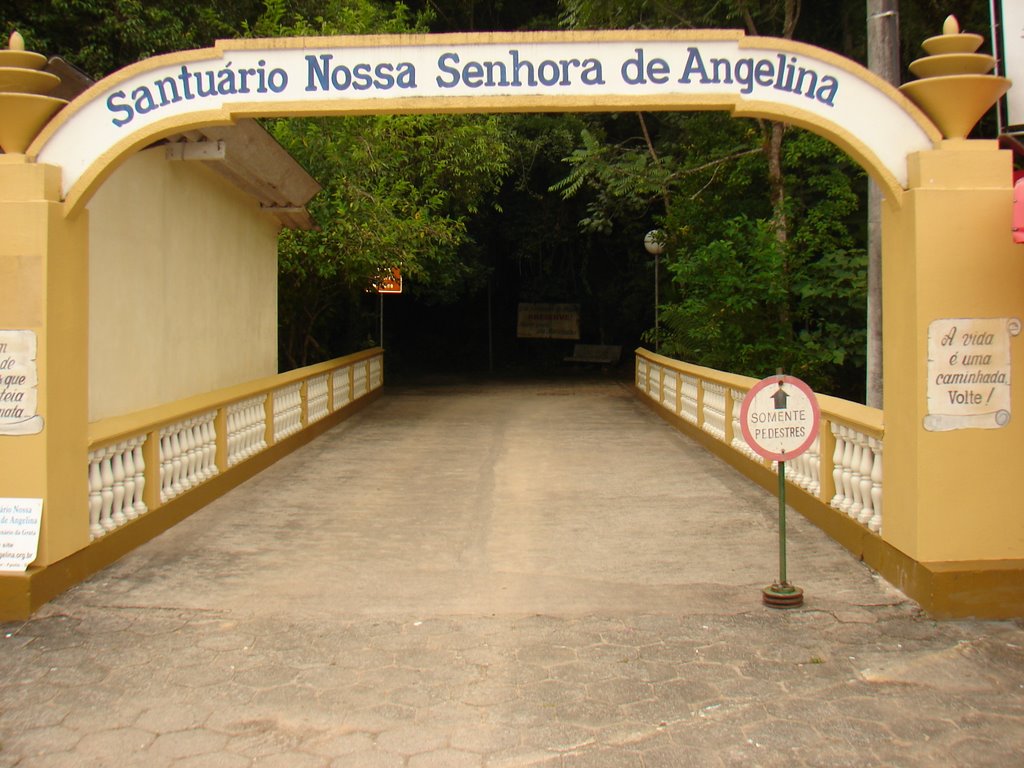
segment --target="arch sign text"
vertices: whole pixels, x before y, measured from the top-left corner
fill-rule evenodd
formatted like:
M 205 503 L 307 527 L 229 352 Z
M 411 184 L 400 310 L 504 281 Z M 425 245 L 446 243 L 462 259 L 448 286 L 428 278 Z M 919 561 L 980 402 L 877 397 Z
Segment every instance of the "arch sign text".
M 824 50 L 786 40 L 747 37 L 735 31 L 663 32 L 308 38 L 220 41 L 215 48 L 170 54 L 141 62 L 104 79 L 76 100 L 46 128 L 28 152 L 41 162 L 62 166 L 65 197 L 73 204 L 104 176 L 115 159 L 154 140 L 197 125 L 229 121 L 237 116 L 264 116 L 422 112 L 573 111 L 726 109 L 738 116 L 768 117 L 799 125 L 826 136 L 854 156 L 890 191 L 897 194 L 907 183 L 906 155 L 931 148 L 939 137 L 931 123 L 897 91 L 855 63 Z

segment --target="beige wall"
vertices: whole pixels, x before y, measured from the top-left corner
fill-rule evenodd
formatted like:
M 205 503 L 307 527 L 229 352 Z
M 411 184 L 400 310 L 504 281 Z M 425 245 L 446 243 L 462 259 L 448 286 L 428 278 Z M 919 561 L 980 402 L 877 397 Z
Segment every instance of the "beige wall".
M 89 201 L 89 420 L 93 421 L 277 373 L 277 220 L 260 212 L 258 203 L 197 162 L 167 161 L 160 146 L 135 155 L 117 169 Z

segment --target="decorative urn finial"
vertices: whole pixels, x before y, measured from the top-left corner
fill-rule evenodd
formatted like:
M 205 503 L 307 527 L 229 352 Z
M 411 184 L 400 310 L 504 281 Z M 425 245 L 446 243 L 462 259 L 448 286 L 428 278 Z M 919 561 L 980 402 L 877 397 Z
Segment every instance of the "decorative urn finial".
M 900 90 L 928 115 L 946 139 L 964 139 L 983 115 L 1012 85 L 1007 79 L 989 74 L 996 64 L 992 56 L 976 52 L 984 40 L 980 35 L 962 32 L 956 17 L 950 14 L 943 23 L 943 34 L 926 39 L 921 45 L 928 55 L 909 64 L 910 71 L 920 79 L 901 85 Z
M 46 57 L 37 53 L 26 51 L 24 38 L 15 30 L 10 36 L 8 49 L 0 51 L 0 146 L 6 154 L 21 154 L 55 113 L 68 102 L 63 99 L 54 98 L 44 95 L 60 84 L 60 78 L 53 74 L 41 71 L 46 62 Z

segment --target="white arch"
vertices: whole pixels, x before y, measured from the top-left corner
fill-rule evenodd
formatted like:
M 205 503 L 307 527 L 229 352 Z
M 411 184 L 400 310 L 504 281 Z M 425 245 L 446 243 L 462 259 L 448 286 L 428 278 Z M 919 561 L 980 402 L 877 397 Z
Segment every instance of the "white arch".
M 229 122 L 239 116 L 353 115 L 366 113 L 669 110 L 727 110 L 736 115 L 765 117 L 802 126 L 826 137 L 855 157 L 896 201 L 907 184 L 906 156 L 935 147 L 941 136 L 929 120 L 897 90 L 856 63 L 819 48 L 781 39 L 748 37 L 737 31 L 633 31 L 616 32 L 294 38 L 219 41 L 214 48 L 163 55 L 132 65 L 95 84 L 46 127 L 27 152 L 34 160 L 63 168 L 63 191 L 69 210 L 74 210 L 125 156 L 159 138 L 197 126 Z

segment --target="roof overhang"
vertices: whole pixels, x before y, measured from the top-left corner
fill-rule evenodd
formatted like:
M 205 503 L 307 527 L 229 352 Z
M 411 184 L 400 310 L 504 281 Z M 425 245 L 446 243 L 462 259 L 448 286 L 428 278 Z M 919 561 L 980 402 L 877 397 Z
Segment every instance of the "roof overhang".
M 284 228 L 311 230 L 318 228 L 305 206 L 321 190 L 321 186 L 255 119 L 243 118 L 230 125 L 212 126 L 173 135 L 158 143 L 168 143 L 167 159 L 198 161 L 256 200 L 262 210 L 276 218 Z M 84 72 L 58 57 L 53 57 L 46 63 L 45 70 L 60 77 L 62 81 L 52 95 L 71 101 L 94 83 Z
M 167 140 L 168 159 L 200 162 L 258 201 L 261 209 L 277 218 L 283 227 L 308 230 L 315 229 L 316 225 L 305 206 L 322 188 L 273 137 L 253 119 L 244 118 L 229 126 L 210 126 L 171 136 Z

